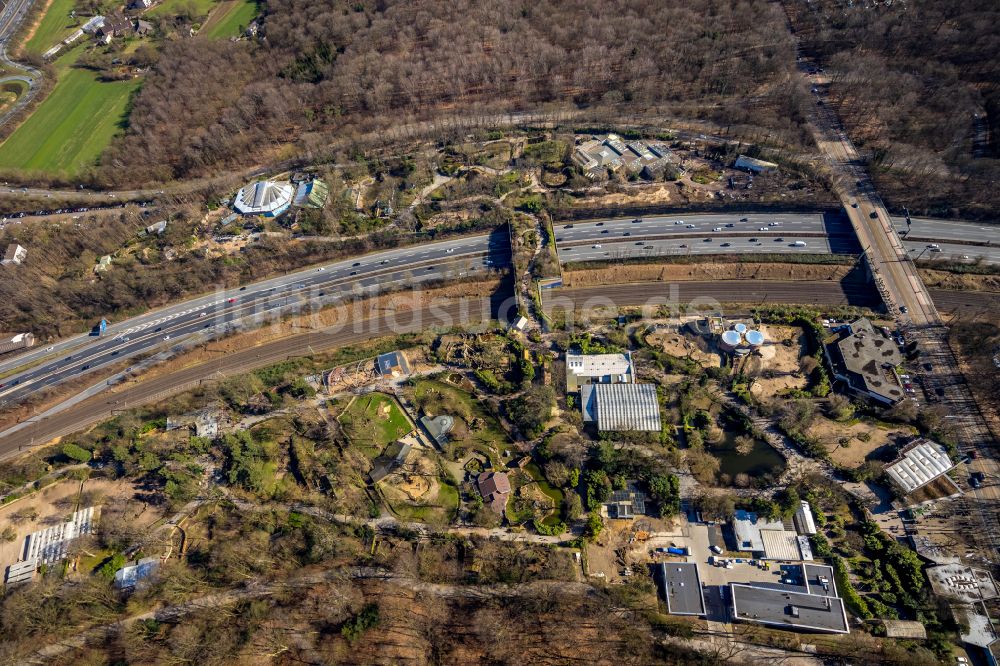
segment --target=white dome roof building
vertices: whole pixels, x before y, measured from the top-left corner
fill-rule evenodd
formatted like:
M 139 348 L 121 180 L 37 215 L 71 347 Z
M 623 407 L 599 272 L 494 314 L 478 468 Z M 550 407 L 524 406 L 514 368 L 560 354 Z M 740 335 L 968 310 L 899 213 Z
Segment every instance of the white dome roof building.
M 291 204 L 295 191 L 293 186 L 287 182 L 263 180 L 245 186 L 238 191 L 233 203 L 234 210 L 243 215 L 262 215 L 268 217 L 277 217 L 286 211 Z

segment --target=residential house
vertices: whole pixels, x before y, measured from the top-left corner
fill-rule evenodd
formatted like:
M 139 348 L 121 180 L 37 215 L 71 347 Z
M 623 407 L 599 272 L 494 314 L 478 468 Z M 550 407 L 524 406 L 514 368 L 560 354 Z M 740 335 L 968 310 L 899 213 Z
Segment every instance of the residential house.
M 507 474 L 502 472 L 483 472 L 477 476 L 476 484 L 484 502 L 488 506 L 496 513 L 502 515 L 505 509 L 508 498 L 511 492 L 511 487 Z

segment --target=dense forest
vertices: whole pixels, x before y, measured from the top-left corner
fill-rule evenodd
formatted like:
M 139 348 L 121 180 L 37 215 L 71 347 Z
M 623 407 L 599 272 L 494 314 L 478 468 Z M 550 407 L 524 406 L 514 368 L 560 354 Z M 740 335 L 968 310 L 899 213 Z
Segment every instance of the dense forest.
M 994 0 L 970 0 L 966 2 L 853 2 L 849 0 L 784 0 L 798 38 L 806 53 L 817 58 L 831 79 L 831 93 L 837 101 L 837 109 L 853 140 L 872 156 L 873 173 L 883 194 L 894 203 L 910 205 L 911 212 L 952 213 L 995 217 L 1000 198 L 996 184 L 1000 171 L 997 137 L 1000 132 L 1000 5 Z
M 632 114 L 699 116 L 726 125 L 767 127 L 780 142 L 799 142 L 805 135 L 798 120 L 798 93 L 787 84 L 794 67 L 794 47 L 780 6 L 761 0 L 694 0 L 684 3 L 641 3 L 587 0 L 492 0 L 348 2 L 344 0 L 267 0 L 259 40 L 221 43 L 195 37 L 168 44 L 135 101 L 127 133 L 105 154 L 99 180 L 118 184 L 196 176 L 225 165 L 254 164 L 289 153 L 276 149 L 290 143 L 300 148 L 319 146 L 363 132 L 422 119 L 480 113 L 566 109 L 611 109 Z

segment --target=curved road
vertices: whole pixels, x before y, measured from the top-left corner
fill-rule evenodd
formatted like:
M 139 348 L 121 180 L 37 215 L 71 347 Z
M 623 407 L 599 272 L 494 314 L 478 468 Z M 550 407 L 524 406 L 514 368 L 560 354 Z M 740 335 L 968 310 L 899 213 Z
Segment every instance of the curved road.
M 416 284 L 442 278 L 482 274 L 491 269 L 509 265 L 509 247 L 507 233 L 455 239 L 379 252 L 310 268 L 235 289 L 222 290 L 132 318 L 108 327 L 103 337 L 80 335 L 50 346 L 40 347 L 0 364 L 0 373 L 35 364 L 0 381 L 0 406 L 17 402 L 40 390 L 54 386 L 66 380 L 127 359 L 171 347 L 189 338 L 206 333 L 220 335 L 249 323 L 259 323 L 286 312 L 301 311 L 315 304 L 327 305 L 358 294 L 368 294 L 401 284 Z
M 40 71 L 28 65 L 17 63 L 10 59 L 7 50 L 11 40 L 31 8 L 32 0 L 8 0 L 0 12 L 0 64 L 12 69 L 24 71 L 26 75 L 14 75 L 0 78 L 0 83 L 13 80 L 23 81 L 28 84 L 28 90 L 19 96 L 13 105 L 7 110 L 0 114 L 0 127 L 4 124 L 32 100 L 38 91 L 38 84 L 42 76 Z

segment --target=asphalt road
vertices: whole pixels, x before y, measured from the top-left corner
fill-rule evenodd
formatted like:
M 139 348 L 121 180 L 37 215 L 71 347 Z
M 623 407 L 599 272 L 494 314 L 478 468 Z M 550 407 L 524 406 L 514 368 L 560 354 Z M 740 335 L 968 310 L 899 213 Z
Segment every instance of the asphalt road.
M 669 283 L 637 283 L 543 290 L 543 307 L 548 311 L 554 309 L 617 307 L 634 307 L 648 304 L 656 308 L 672 299 L 682 306 L 698 299 L 711 299 L 721 303 L 735 303 L 756 305 L 772 303 L 831 305 L 877 306 L 882 302 L 869 284 L 859 281 L 808 281 L 725 280 L 721 281 L 680 281 Z M 1000 295 L 971 291 L 931 290 L 935 302 L 942 311 L 969 314 L 1000 309 Z
M 17 31 L 22 21 L 27 15 L 32 5 L 32 0 L 8 0 L 0 10 L 0 63 L 12 69 L 19 70 L 24 73 L 1 78 L 0 82 L 11 80 L 20 80 L 26 82 L 29 87 L 28 91 L 18 97 L 14 104 L 0 115 L 0 125 L 4 124 L 11 118 L 37 94 L 39 81 L 42 75 L 40 71 L 27 65 L 17 63 L 10 59 L 7 53 L 9 42 Z
M 17 402 L 42 389 L 110 364 L 177 345 L 189 337 L 211 329 L 220 335 L 241 322 L 263 321 L 296 306 L 303 308 L 309 303 L 332 303 L 350 295 L 443 278 L 479 274 L 509 264 L 509 246 L 506 232 L 431 243 L 380 252 L 307 269 L 235 289 L 223 290 L 164 308 L 109 326 L 104 336 L 78 336 L 50 346 L 42 346 L 1 364 L 0 371 L 8 371 L 32 362 L 36 365 L 0 380 L 0 406 Z
M 933 218 L 911 218 L 911 224 L 908 228 L 904 218 L 893 216 L 892 221 L 894 227 L 902 238 L 912 237 L 932 239 L 936 241 L 973 242 L 1000 244 L 1000 225 L 989 225 L 975 222 L 948 220 Z
M 933 251 L 927 242 L 921 241 L 908 241 L 904 239 L 902 243 L 912 260 L 953 260 L 971 263 L 981 259 L 984 263 L 995 264 L 1000 263 L 1000 246 L 975 246 L 952 243 L 942 241 L 933 243 L 939 246 L 940 251 Z
M 626 261 L 641 257 L 675 255 L 706 255 L 755 253 L 824 254 L 832 252 L 829 239 L 822 237 L 777 236 L 739 237 L 717 234 L 713 236 L 674 240 L 630 241 L 619 240 L 599 242 L 589 245 L 560 247 L 559 254 L 561 263 L 585 261 Z M 806 243 L 797 247 L 796 242 Z
M 818 213 L 789 213 L 773 214 L 751 213 L 733 213 L 728 214 L 711 214 L 656 216 L 636 218 L 602 219 L 569 223 L 553 223 L 557 242 L 568 244 L 618 236 L 626 232 L 633 236 L 652 237 L 666 236 L 673 237 L 710 235 L 714 233 L 743 234 L 773 233 L 777 235 L 804 233 L 827 235 L 854 234 L 848 221 L 841 215 Z M 713 232 L 717 228 L 721 228 L 721 232 Z
M 732 213 L 722 214 L 677 215 L 595 220 L 553 224 L 561 262 L 605 260 L 627 260 L 635 257 L 679 254 L 698 255 L 729 253 L 818 253 L 859 254 L 861 250 L 855 232 L 846 216 L 833 213 Z M 986 263 L 1000 263 L 1000 243 L 996 246 L 964 245 L 959 241 L 985 242 L 990 239 L 991 230 L 1000 236 L 1000 227 L 992 229 L 974 223 L 918 218 L 913 221 L 909 236 L 928 240 L 915 241 L 901 240 L 911 258 L 974 261 L 981 257 Z M 932 252 L 928 245 L 932 242 L 940 246 L 941 252 Z M 806 243 L 805 247 L 793 245 L 796 241 Z M 905 219 L 897 222 L 905 230 Z
M 81 430 L 104 419 L 123 409 L 159 401 L 179 392 L 193 388 L 205 381 L 217 380 L 283 361 L 288 358 L 321 352 L 379 337 L 424 330 L 438 326 L 449 326 L 460 317 L 471 324 L 490 316 L 490 299 L 480 299 L 476 308 L 467 304 L 445 304 L 425 309 L 403 324 L 387 316 L 366 319 L 359 326 L 333 331 L 312 331 L 227 355 L 221 355 L 216 362 L 189 367 L 169 374 L 136 383 L 113 392 L 96 396 L 49 417 L 35 420 L 15 433 L 0 438 L 0 458 L 10 457 L 36 444 L 43 444 L 57 437 Z

